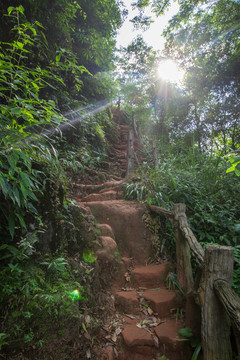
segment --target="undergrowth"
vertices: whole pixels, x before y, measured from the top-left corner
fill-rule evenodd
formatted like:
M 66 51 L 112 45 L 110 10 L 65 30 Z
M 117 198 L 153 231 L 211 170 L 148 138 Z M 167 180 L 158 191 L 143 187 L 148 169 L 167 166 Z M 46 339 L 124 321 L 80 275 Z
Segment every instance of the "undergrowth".
M 141 202 L 145 202 L 148 204 L 164 207 L 170 210 L 173 209 L 174 203 L 185 203 L 187 208 L 187 214 L 190 225 L 198 241 L 204 246 L 207 244 L 212 243 L 233 247 L 235 256 L 234 280 L 233 285 L 236 291 L 240 294 L 240 251 L 239 236 L 240 214 L 239 210 L 240 184 L 237 177 L 234 173 L 226 173 L 228 166 L 227 162 L 224 157 L 210 156 L 196 152 L 195 157 L 191 150 L 189 154 L 174 156 L 170 156 L 159 162 L 158 169 L 150 168 L 147 163 L 143 164 L 137 176 L 137 180 L 126 185 L 124 191 L 126 199 L 136 199 Z M 171 250 L 174 246 L 174 236 L 169 247 L 169 242 L 165 245 Z

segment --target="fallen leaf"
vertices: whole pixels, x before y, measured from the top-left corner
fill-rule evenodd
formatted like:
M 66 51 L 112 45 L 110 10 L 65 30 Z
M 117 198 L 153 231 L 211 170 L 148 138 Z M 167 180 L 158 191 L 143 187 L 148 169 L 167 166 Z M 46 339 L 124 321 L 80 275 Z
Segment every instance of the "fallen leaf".
M 149 315 L 151 316 L 153 313 L 153 311 L 149 306 L 147 310 Z
M 112 341 L 115 342 L 117 341 L 117 333 L 116 335 L 115 331 L 111 337 Z
M 85 322 L 88 324 L 92 323 L 91 322 L 91 318 L 88 314 L 86 317 L 85 315 Z
M 116 358 L 118 358 L 118 352 L 116 348 L 114 346 L 114 353 Z
M 125 314 L 125 316 L 130 318 L 131 319 L 136 319 L 136 317 L 130 314 Z
M 159 340 L 157 336 L 153 336 L 154 343 L 156 347 L 159 347 Z
M 91 353 L 89 348 L 86 353 L 87 360 L 88 359 L 92 358 L 91 357 Z
M 117 336 L 122 332 L 122 329 L 120 327 L 116 329 L 116 332 L 115 332 Z
M 129 282 L 130 282 L 131 279 L 128 272 L 126 272 L 124 276 L 126 281 Z
M 89 333 L 84 333 L 84 337 L 89 340 L 91 340 L 91 335 L 90 337 Z
M 145 313 L 143 314 L 147 316 L 149 315 L 146 309 L 144 308 L 140 310 L 142 311 L 141 312 Z

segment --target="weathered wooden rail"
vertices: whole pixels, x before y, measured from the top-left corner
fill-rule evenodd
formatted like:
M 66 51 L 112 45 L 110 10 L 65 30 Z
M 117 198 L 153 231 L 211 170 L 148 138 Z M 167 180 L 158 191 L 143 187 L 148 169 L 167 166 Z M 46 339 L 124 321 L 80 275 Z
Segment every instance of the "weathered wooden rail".
M 232 359 L 232 350 L 230 338 L 231 324 L 234 334 L 239 358 L 240 360 L 240 299 L 232 288 L 234 257 L 233 247 L 215 245 L 208 245 L 204 251 L 202 247 L 198 242 L 188 224 L 185 204 L 175 204 L 173 212 L 162 208 L 154 206 L 149 206 L 150 210 L 158 214 L 168 217 L 174 225 L 176 242 L 176 252 L 177 274 L 178 281 L 186 295 L 186 302 L 194 297 L 201 310 L 201 337 L 204 360 L 228 360 Z M 199 286 L 197 292 L 194 288 L 194 282 L 191 261 L 191 253 L 198 264 L 202 274 Z M 192 319 L 188 319 L 190 324 Z

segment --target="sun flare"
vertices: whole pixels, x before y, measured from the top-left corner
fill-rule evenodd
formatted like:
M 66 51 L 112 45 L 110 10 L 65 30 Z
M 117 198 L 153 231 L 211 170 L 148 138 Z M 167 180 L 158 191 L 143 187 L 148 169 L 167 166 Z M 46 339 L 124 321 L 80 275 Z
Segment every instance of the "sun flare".
M 160 63 L 158 66 L 158 74 L 159 76 L 162 80 L 170 82 L 179 84 L 183 80 L 184 72 L 184 71 L 179 68 L 177 64 L 177 63 L 170 59 L 168 59 L 160 62 Z

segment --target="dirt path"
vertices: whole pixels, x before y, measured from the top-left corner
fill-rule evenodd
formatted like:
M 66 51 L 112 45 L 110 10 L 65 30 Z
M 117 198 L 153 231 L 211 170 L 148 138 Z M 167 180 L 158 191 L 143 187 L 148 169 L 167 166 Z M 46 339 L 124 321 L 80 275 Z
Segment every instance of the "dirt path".
M 124 360 L 183 360 L 189 357 L 189 345 L 185 342 L 179 341 L 178 330 L 184 327 L 183 296 L 177 291 L 166 289 L 166 278 L 173 268 L 172 264 L 162 261 L 163 263 L 146 265 L 151 253 L 151 233 L 144 225 L 143 216 L 146 211 L 146 207 L 134 201 L 123 200 L 122 184 L 126 171 L 126 155 L 129 126 L 119 123 L 119 141 L 116 144 L 112 157 L 114 176 L 123 177 L 119 181 L 111 180 L 103 184 L 99 185 L 76 185 L 76 201 L 91 212 L 99 224 L 101 231 L 100 239 L 102 246 L 97 252 L 98 260 L 104 264 L 114 262 L 116 253 L 120 254 L 122 265 L 118 276 L 110 286 L 113 297 L 116 313 L 115 327 L 112 323 L 105 325 L 106 334 L 105 338 L 106 342 L 99 351 L 99 359 L 111 360 L 115 359 Z M 119 122 L 119 118 L 115 112 L 115 119 Z

